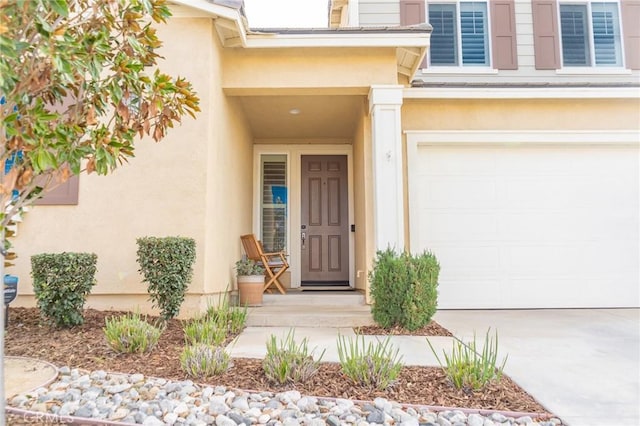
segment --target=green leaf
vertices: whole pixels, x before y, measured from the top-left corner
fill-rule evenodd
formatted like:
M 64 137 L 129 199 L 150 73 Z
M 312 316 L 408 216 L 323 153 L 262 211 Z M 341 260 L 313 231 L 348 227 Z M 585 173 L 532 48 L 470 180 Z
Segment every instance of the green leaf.
M 69 12 L 68 9 L 68 5 L 66 1 L 67 0 L 49 0 L 51 6 L 56 13 L 61 16 L 66 17 L 67 17 Z
M 40 150 L 36 152 L 35 161 L 36 168 L 40 170 L 37 171 L 44 171 L 49 169 L 53 169 L 57 168 L 57 163 L 55 157 L 49 151 L 45 150 Z
M 35 20 L 36 18 L 36 28 L 40 34 L 47 36 L 48 36 L 53 32 L 53 28 L 51 27 L 50 23 L 45 20 L 41 15 L 36 15 Z

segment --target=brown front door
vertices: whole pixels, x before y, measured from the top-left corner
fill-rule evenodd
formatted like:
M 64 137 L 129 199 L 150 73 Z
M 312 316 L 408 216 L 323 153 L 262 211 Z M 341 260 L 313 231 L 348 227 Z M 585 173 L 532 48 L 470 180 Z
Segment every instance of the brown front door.
M 301 277 L 302 285 L 349 285 L 349 248 L 347 155 L 306 155 L 301 157 L 301 231 L 300 229 L 302 266 Z

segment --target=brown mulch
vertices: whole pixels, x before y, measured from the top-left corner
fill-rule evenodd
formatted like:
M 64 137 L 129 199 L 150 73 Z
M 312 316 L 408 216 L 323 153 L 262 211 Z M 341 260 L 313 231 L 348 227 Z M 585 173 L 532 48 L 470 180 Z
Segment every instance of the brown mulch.
M 396 385 L 391 389 L 383 392 L 364 388 L 351 383 L 341 372 L 338 363 L 322 363 L 318 373 L 306 383 L 287 386 L 278 386 L 268 383 L 261 367 L 261 360 L 239 358 L 233 360 L 234 365 L 228 372 L 220 376 L 198 381 L 204 383 L 248 390 L 267 390 L 276 392 L 294 388 L 305 394 L 311 395 L 366 400 L 382 397 L 404 403 L 411 404 L 541 413 L 547 413 L 545 409 L 510 379 L 504 375 L 500 381 L 491 384 L 481 392 L 454 389 L 440 368 L 405 366 Z M 105 317 L 120 314 L 116 312 L 102 312 L 90 309 L 85 311 L 85 321 L 83 325 L 67 329 L 56 329 L 42 323 L 36 309 L 26 308 L 11 308 L 9 324 L 5 336 L 5 355 L 33 357 L 51 362 L 59 366 L 66 365 L 83 369 L 142 374 L 170 379 L 183 380 L 187 378 L 180 368 L 179 359 L 184 343 L 182 324 L 179 320 L 171 320 L 156 347 L 148 354 L 116 354 L 106 344 L 102 330 Z M 378 328 L 362 327 L 359 332 L 375 331 L 378 335 Z M 436 325 L 440 333 L 445 329 Z
M 446 329 L 434 321 L 431 321 L 425 326 L 412 331 L 406 329 L 399 326 L 395 326 L 390 328 L 384 328 L 377 325 L 356 327 L 355 331 L 357 334 L 370 335 L 402 335 L 425 336 L 441 336 L 452 337 L 453 335 Z

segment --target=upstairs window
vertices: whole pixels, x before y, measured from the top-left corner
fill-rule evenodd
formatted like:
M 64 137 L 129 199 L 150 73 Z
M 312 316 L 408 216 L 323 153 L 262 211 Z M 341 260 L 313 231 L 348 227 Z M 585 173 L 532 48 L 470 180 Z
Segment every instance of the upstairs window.
M 489 66 L 489 47 L 487 2 L 456 2 L 454 3 L 428 3 L 428 19 L 433 28 L 431 36 L 430 55 L 430 65 L 435 66 Z
M 571 3 L 560 3 L 560 19 L 561 47 L 563 66 L 568 67 L 610 66 L 622 67 L 622 53 L 620 23 L 618 8 L 618 4 L 611 2 L 594 2 L 585 4 Z

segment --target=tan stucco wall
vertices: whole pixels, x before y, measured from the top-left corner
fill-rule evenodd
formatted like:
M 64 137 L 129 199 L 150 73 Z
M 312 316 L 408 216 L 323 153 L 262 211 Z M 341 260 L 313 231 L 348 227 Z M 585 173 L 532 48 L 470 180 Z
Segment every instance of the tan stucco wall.
M 375 252 L 375 248 L 373 212 L 373 174 L 371 136 L 371 120 L 363 103 L 362 113 L 356 127 L 353 139 L 354 197 L 354 214 L 356 226 L 355 243 L 355 263 L 354 267 L 356 271 L 355 288 L 364 291 L 368 301 L 368 274 Z
M 640 105 L 636 99 L 623 99 L 607 100 L 595 99 L 527 100 L 472 100 L 430 99 L 428 100 L 405 100 L 402 109 L 402 126 L 403 130 L 553 130 L 638 129 L 640 114 Z
M 322 89 L 323 94 L 352 94 L 367 95 L 371 84 L 397 84 L 396 49 L 388 48 L 369 49 L 347 48 L 300 48 L 278 49 L 236 49 L 228 49 L 225 64 L 223 86 L 228 94 L 268 95 L 277 89 L 279 94 L 318 94 L 318 89 Z
M 181 315 L 185 316 L 205 307 L 209 300 L 206 294 L 220 292 L 233 282 L 233 263 L 240 254 L 239 235 L 251 227 L 251 137 L 238 102 L 224 98 L 220 84 L 221 66 L 221 49 L 214 34 L 212 20 L 204 18 L 176 18 L 158 29 L 164 44 L 161 53 L 166 59 L 159 64 L 163 72 L 186 77 L 192 83 L 201 100 L 201 111 L 195 120 L 185 116 L 182 124 L 171 130 L 165 140 L 158 144 L 149 139 L 137 143 L 136 157 L 107 177 L 81 175 L 78 206 L 38 206 L 26 215 L 14 243 L 19 258 L 9 272 L 19 276 L 19 297 L 15 305 L 33 306 L 32 288 L 30 277 L 30 255 L 44 252 L 79 251 L 93 252 L 98 255 L 97 283 L 86 306 L 102 309 L 133 309 L 138 307 L 144 312 L 158 312 L 150 307 L 136 260 L 136 238 L 143 236 L 184 236 L 194 238 L 198 247 L 192 282 Z
M 218 293 L 226 290 L 236 289 L 234 265 L 243 252 L 241 246 L 240 235 L 250 233 L 252 228 L 253 138 L 239 99 L 225 96 L 221 82 L 225 69 L 223 56 L 215 56 L 211 69 L 210 76 L 212 87 L 212 113 L 209 121 L 211 137 L 207 169 L 209 174 L 206 198 L 207 207 L 206 232 L 207 247 L 204 282 L 205 293 Z M 216 36 L 213 36 L 218 52 L 222 49 Z M 204 297 L 204 304 L 210 298 Z

